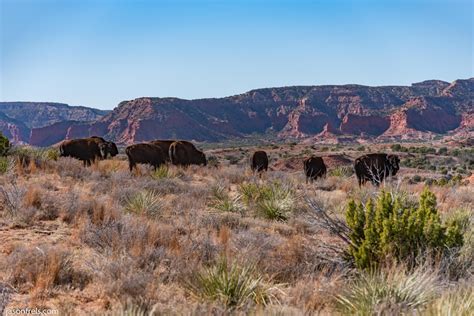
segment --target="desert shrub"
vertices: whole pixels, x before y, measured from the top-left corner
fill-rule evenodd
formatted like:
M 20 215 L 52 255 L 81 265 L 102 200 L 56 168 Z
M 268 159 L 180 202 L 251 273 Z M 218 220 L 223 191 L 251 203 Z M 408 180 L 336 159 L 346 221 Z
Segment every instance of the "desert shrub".
M 356 203 L 352 200 L 348 203 L 346 214 L 346 220 L 350 230 L 350 237 L 351 241 L 349 252 L 355 263 L 360 268 L 374 267 L 387 258 L 395 259 L 399 261 L 409 260 L 411 263 L 417 255 L 428 252 L 439 253 L 446 248 L 461 247 L 463 240 L 459 221 L 449 221 L 443 224 L 438 213 L 435 195 L 426 188 L 420 196 L 418 207 L 410 206 L 400 195 L 393 195 L 389 192 L 382 191 L 375 202 L 371 198 L 366 204 Z
M 207 165 L 210 167 L 218 167 L 219 165 L 219 161 L 217 156 L 211 156 L 207 157 Z
M 414 175 L 412 178 L 413 183 L 418 183 L 422 181 L 422 177 L 419 175 Z
M 161 196 L 152 191 L 141 191 L 127 199 L 125 209 L 126 211 L 140 215 L 146 215 L 152 217 L 157 217 L 162 209 L 163 208 L 163 204 Z
M 238 164 L 239 160 L 240 162 L 240 157 L 238 156 L 231 155 L 227 155 L 226 154 L 225 159 L 229 161 L 229 164 L 233 165 Z
M 448 151 L 447 147 L 442 147 L 438 149 L 437 154 L 440 155 L 445 155 L 449 152 Z
M 439 287 L 436 274 L 428 271 L 418 270 L 408 273 L 402 268 L 397 267 L 387 272 L 381 270 L 365 272 L 360 275 L 345 288 L 342 294 L 336 297 L 337 301 L 337 308 L 343 315 L 399 315 L 422 307 L 434 298 Z
M 472 315 L 472 311 L 474 310 L 474 287 L 471 285 L 463 284 L 453 289 L 442 293 L 441 296 L 429 304 L 427 306 L 423 313 L 424 315 L 437 316 L 450 315 L 463 316 L 467 316 Z
M 5 215 L 11 217 L 15 217 L 21 214 L 22 208 L 22 203 L 26 190 L 25 188 L 17 185 L 16 181 L 12 181 L 9 185 L 0 186 L 0 211 Z
M 58 285 L 83 286 L 88 280 L 87 275 L 83 274 L 78 271 L 74 271 L 70 253 L 61 248 L 55 247 L 34 247 L 30 248 L 18 247 L 7 258 L 9 282 L 16 286 L 24 286 L 28 290 L 34 290 L 40 293 L 49 290 Z
M 354 173 L 354 169 L 350 166 L 339 166 L 330 170 L 329 174 L 332 176 L 341 177 L 350 177 Z
M 403 147 L 399 144 L 395 144 L 391 145 L 391 150 L 394 151 L 401 151 L 401 150 Z
M 57 160 L 59 157 L 59 151 L 55 148 L 38 148 L 30 146 L 19 146 L 13 148 L 9 154 L 19 157 L 26 157 L 31 160 L 41 161 L 48 160 Z
M 212 195 L 211 200 L 209 206 L 213 209 L 225 212 L 243 212 L 244 210 L 243 204 L 241 202 L 241 198 L 240 194 L 235 197 L 231 197 L 224 186 L 220 185 L 217 185 L 212 188 Z
M 11 165 L 9 160 L 8 157 L 4 157 L 0 156 L 0 174 L 2 174 L 6 173 L 9 169 Z
M 43 149 L 41 154 L 44 159 L 49 160 L 54 160 L 54 161 L 58 160 L 59 156 L 59 151 L 55 148 L 46 148 L 48 149 Z
M 11 146 L 9 141 L 7 137 L 5 137 L 0 131 L 0 156 L 6 156 Z
M 266 305 L 278 301 L 275 292 L 278 288 L 267 283 L 262 276 L 258 274 L 254 266 L 250 265 L 241 266 L 234 263 L 229 263 L 225 258 L 219 260 L 215 265 L 210 268 L 195 273 L 185 285 L 189 292 L 197 298 L 220 303 L 229 308 L 238 308 L 249 302 L 253 302 L 256 304 Z

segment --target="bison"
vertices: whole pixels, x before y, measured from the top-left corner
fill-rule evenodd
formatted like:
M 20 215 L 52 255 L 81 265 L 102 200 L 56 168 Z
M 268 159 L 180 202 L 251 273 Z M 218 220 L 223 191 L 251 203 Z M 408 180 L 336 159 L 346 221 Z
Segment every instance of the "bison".
M 323 177 L 326 175 L 327 169 L 325 164 L 322 158 L 321 157 L 311 156 L 304 161 L 304 170 L 306 177 L 306 183 L 308 183 L 308 181 L 312 182 L 319 177 Z
M 169 149 L 172 143 L 176 141 L 174 140 L 154 140 L 149 143 L 159 146 L 166 155 L 166 161 L 169 162 L 170 162 Z
M 258 172 L 267 171 L 268 169 L 268 157 L 266 152 L 264 151 L 257 151 L 253 154 L 251 162 L 251 168 L 253 172 Z
M 103 138 L 98 136 L 92 136 L 88 138 L 91 139 L 95 141 L 100 145 L 101 144 L 103 144 L 102 149 L 103 147 L 103 159 L 106 159 L 108 154 L 112 157 L 116 156 L 118 153 L 118 149 L 115 143 L 107 141 Z
M 107 145 L 96 140 L 97 139 L 85 138 L 87 139 L 82 139 L 66 140 L 61 143 L 59 147 L 61 157 L 72 157 L 83 161 L 85 166 L 90 166 L 95 160 L 102 159 L 105 153 Z
M 373 185 L 377 186 L 387 177 L 396 175 L 400 168 L 399 166 L 400 160 L 398 156 L 394 155 L 388 155 L 384 153 L 377 153 L 373 154 L 368 154 L 360 157 L 355 160 L 354 167 L 356 175 L 358 180 L 359 186 L 366 183 L 367 181 L 371 181 Z
M 172 164 L 176 165 L 187 166 L 194 164 L 195 165 L 202 165 L 207 166 L 207 160 L 205 154 L 201 151 L 197 149 L 192 143 L 185 141 L 176 141 L 171 144 L 169 150 L 169 156 Z
M 129 162 L 129 168 L 131 172 L 137 163 L 148 164 L 152 165 L 155 170 L 162 164 L 166 163 L 166 156 L 162 149 L 158 146 L 153 144 L 147 143 L 139 143 L 126 147 L 125 152 L 128 158 Z

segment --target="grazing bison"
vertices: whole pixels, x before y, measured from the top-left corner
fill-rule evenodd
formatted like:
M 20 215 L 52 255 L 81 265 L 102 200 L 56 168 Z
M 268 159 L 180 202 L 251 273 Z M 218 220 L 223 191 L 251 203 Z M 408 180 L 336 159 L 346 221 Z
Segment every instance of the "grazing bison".
M 159 146 L 166 155 L 166 161 L 169 162 L 170 162 L 169 149 L 172 143 L 176 141 L 174 140 L 154 140 L 149 143 Z
M 159 146 L 153 144 L 147 143 L 141 143 L 137 144 L 131 145 L 124 150 L 128 158 L 130 171 L 139 163 L 152 165 L 156 170 L 160 165 L 165 163 L 166 159 L 166 155 Z
M 89 138 L 87 139 L 82 139 L 66 140 L 61 143 L 59 147 L 61 157 L 72 157 L 83 161 L 85 166 L 89 166 L 97 159 L 102 159 L 103 156 L 106 149 L 106 145 L 102 143 L 98 142 L 94 139 Z
M 118 153 L 118 149 L 115 143 L 107 141 L 103 138 L 98 136 L 92 136 L 88 138 L 91 139 L 97 142 L 99 145 L 102 144 L 103 152 L 103 159 L 106 159 L 108 154 L 112 157 L 116 156 Z
M 192 143 L 185 141 L 176 141 L 171 144 L 169 150 L 169 156 L 172 164 L 176 165 L 187 166 L 194 164 L 197 165 L 202 165 L 206 166 L 207 162 L 205 154 L 201 151 L 197 149 Z
M 396 174 L 400 168 L 399 166 L 400 160 L 398 156 L 394 155 L 388 155 L 384 153 L 378 154 L 368 154 L 360 157 L 355 160 L 354 167 L 358 182 L 360 186 L 366 182 L 371 181 L 373 185 L 378 186 L 386 177 L 396 175 Z
M 253 154 L 251 162 L 251 168 L 253 172 L 257 172 L 266 171 L 268 170 L 268 157 L 265 151 L 257 151 Z
M 308 179 L 311 183 L 312 182 L 319 177 L 323 177 L 326 175 L 327 169 L 325 164 L 322 158 L 321 157 L 311 156 L 304 161 L 304 170 L 306 177 L 306 183 L 308 183 Z

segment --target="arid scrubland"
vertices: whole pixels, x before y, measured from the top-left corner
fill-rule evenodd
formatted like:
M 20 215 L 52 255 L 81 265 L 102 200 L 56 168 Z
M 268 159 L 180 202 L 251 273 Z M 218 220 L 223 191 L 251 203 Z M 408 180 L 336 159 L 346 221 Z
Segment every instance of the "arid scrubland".
M 247 159 L 254 148 L 227 148 L 205 150 L 210 160 L 207 167 L 178 168 L 174 166 L 162 167 L 155 171 L 145 166 L 131 175 L 123 155 L 84 168 L 81 162 L 70 158 L 57 158 L 53 150 L 25 150 L 21 155 L 15 153 L 0 160 L 0 304 L 10 307 L 37 307 L 58 309 L 61 315 L 97 314 L 126 315 L 170 314 L 275 314 L 288 315 L 311 314 L 361 314 L 469 315 L 474 311 L 473 272 L 474 245 L 473 224 L 474 186 L 471 175 L 474 159 L 472 151 L 422 153 L 385 145 L 370 150 L 395 151 L 401 155 L 402 167 L 397 177 L 376 188 L 369 184 L 359 188 L 352 170 L 351 159 L 368 152 L 368 148 L 289 144 L 268 147 L 271 170 L 260 178 L 250 172 Z M 351 254 L 352 247 L 360 247 L 346 218 L 350 199 L 366 208 L 370 199 L 377 209 L 383 191 L 388 193 L 395 204 L 403 202 L 408 210 L 420 209 L 422 193 L 426 187 L 436 196 L 436 206 L 428 211 L 435 217 L 426 227 L 435 227 L 436 233 L 423 231 L 415 243 L 421 246 L 404 257 L 394 250 L 399 244 L 382 245 L 382 241 L 373 241 L 377 252 L 368 262 L 377 263 L 363 268 Z M 311 153 L 327 157 L 328 177 L 307 185 L 298 159 Z M 361 218 L 360 237 L 367 239 L 367 223 Z M 406 238 L 403 231 L 391 236 Z M 385 227 L 392 217 L 387 213 Z

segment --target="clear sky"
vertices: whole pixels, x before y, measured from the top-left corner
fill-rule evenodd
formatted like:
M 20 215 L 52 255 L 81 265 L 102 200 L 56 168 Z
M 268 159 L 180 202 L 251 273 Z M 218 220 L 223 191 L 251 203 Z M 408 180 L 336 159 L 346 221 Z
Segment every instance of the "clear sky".
M 1 19 L 0 66 L 0 100 L 5 101 L 53 101 L 112 110 L 121 101 L 143 96 L 195 98 L 233 95 L 257 88 L 277 86 L 356 83 L 370 85 L 408 84 L 428 79 L 454 80 L 473 76 L 473 5 L 471 0 L 376 0 L 278 1 L 262 0 L 248 1 L 224 0 L 218 1 L 62 0 L 0 0 Z

